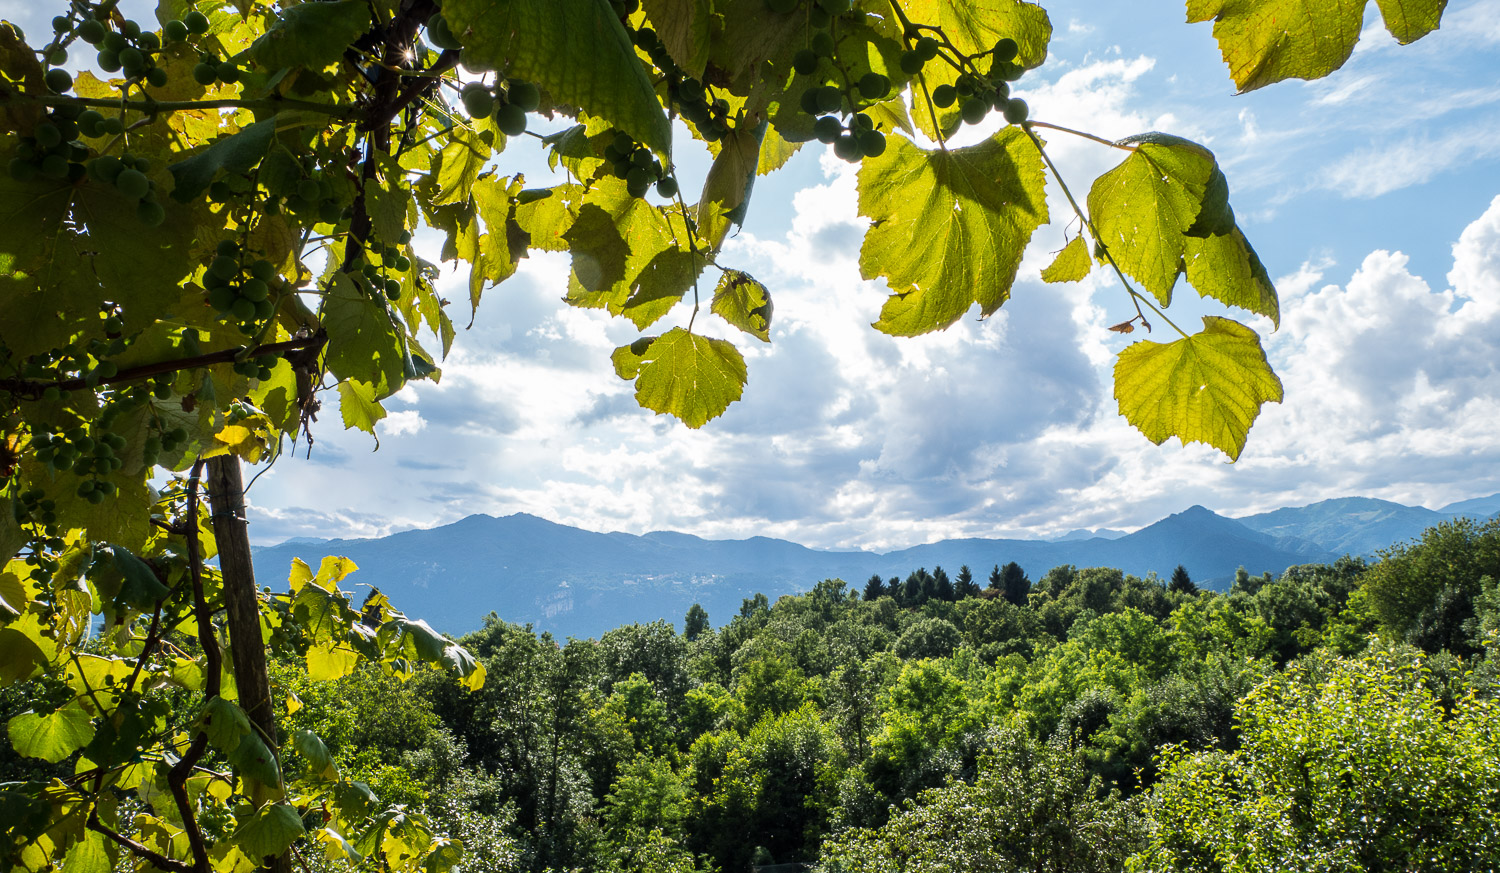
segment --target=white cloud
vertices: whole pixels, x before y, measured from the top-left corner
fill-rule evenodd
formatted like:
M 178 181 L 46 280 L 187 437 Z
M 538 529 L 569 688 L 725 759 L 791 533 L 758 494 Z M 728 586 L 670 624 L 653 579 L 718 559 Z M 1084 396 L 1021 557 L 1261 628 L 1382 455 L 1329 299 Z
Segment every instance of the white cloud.
M 426 422 L 416 410 L 403 410 L 388 413 L 385 419 L 377 423 L 382 435 L 395 436 L 420 433 L 426 426 Z
M 1500 123 L 1492 122 L 1452 130 L 1435 137 L 1424 135 L 1406 138 L 1396 143 L 1385 142 L 1349 153 L 1324 168 L 1318 175 L 1318 186 L 1349 198 L 1372 198 L 1396 190 L 1425 183 L 1442 173 L 1500 155 Z

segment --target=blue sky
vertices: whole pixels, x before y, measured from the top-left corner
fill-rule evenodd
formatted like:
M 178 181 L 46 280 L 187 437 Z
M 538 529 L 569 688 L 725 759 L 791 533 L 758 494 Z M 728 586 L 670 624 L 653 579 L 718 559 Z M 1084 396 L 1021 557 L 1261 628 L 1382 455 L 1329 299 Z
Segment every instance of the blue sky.
M 527 512 L 594 530 L 675 529 L 712 537 L 779 536 L 816 546 L 894 548 L 955 536 L 1049 536 L 1082 527 L 1134 528 L 1196 503 L 1232 516 L 1356 493 L 1431 506 L 1500 491 L 1500 89 L 1500 0 L 1454 0 L 1438 33 L 1403 48 L 1382 31 L 1373 5 L 1355 58 L 1328 80 L 1284 83 L 1236 97 L 1207 25 L 1184 25 L 1181 3 L 1058 2 L 1048 6 L 1055 30 L 1048 63 L 1018 83 L 1035 117 L 1115 138 L 1154 129 L 1181 134 L 1213 148 L 1229 179 L 1232 207 L 1282 293 L 1282 328 L 1251 316 L 1286 387 L 1286 403 L 1266 406 L 1238 464 L 1203 446 L 1151 445 L 1116 414 L 1109 375 L 1115 353 L 1132 341 L 1104 329 L 1134 313 L 1118 285 L 1098 274 L 1078 286 L 1044 286 L 1036 276 L 1062 242 L 1061 221 L 1036 233 L 1010 302 L 992 319 L 968 318 L 939 335 L 897 341 L 871 330 L 886 291 L 857 274 L 860 235 L 851 169 L 812 143 L 778 173 L 757 182 L 749 219 L 719 260 L 763 279 L 776 301 L 772 346 L 760 347 L 711 317 L 699 330 L 734 339 L 748 357 L 749 381 L 743 400 L 698 432 L 640 409 L 608 363 L 609 350 L 638 336 L 629 324 L 563 306 L 567 258 L 540 254 L 487 296 L 472 330 L 461 332 L 440 384 L 413 386 L 392 399 L 379 439 L 341 431 L 332 407 L 317 427 L 312 459 L 284 458 L 252 488 L 252 532 L 263 543 L 295 536 L 366 536 L 451 522 L 469 514 Z M 1049 148 L 1076 192 L 1111 165 L 1109 149 L 1056 133 Z M 497 170 L 547 182 L 541 156 L 521 142 L 500 155 Z M 707 158 L 685 136 L 678 139 L 679 177 L 690 192 L 701 181 Z M 1187 327 L 1199 313 L 1225 314 L 1181 286 L 1171 317 Z M 0 0 L 0 15 L 36 28 L 29 5 Z M 1066 215 L 1066 203 L 1052 190 L 1052 215 Z M 445 271 L 456 301 L 464 278 Z

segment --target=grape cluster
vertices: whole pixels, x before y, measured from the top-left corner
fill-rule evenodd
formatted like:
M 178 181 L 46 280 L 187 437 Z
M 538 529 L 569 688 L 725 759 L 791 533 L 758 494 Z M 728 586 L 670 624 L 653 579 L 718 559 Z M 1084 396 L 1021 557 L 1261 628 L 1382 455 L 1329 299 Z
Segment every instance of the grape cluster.
M 302 220 L 315 219 L 324 223 L 334 224 L 349 216 L 348 207 L 332 177 L 316 166 L 315 159 L 310 155 L 304 157 L 301 163 L 289 157 L 283 162 L 274 162 L 270 156 L 261 165 L 257 181 L 268 191 L 268 198 L 260 203 L 268 214 L 275 214 L 284 208 Z M 227 202 L 254 186 L 251 179 L 229 176 L 221 180 L 223 186 L 210 186 L 210 197 Z
M 1020 79 L 1025 68 L 1015 62 L 1018 52 L 1018 44 L 1008 37 L 1000 39 L 988 54 L 992 60 L 987 75 L 968 72 L 962 73 L 954 84 L 942 84 L 933 89 L 931 96 L 934 106 L 945 109 L 957 104 L 964 123 L 975 124 L 981 122 L 991 110 L 1000 111 L 1008 123 L 1019 124 L 1027 120 L 1029 108 L 1024 100 L 1010 97 L 1010 83 Z M 907 59 L 914 56 L 929 39 L 934 47 L 937 41 L 928 35 L 916 39 L 915 47 L 902 56 L 902 68 L 907 69 Z M 974 58 L 964 58 L 966 64 L 977 69 Z M 917 70 L 930 58 L 926 58 L 916 65 Z
M 104 155 L 89 162 L 88 174 L 98 182 L 113 185 L 125 198 L 137 201 L 137 216 L 142 223 L 153 227 L 161 224 L 165 219 L 165 208 L 157 201 L 157 184 L 146 175 L 152 167 L 149 160 L 127 152 L 120 156 Z
M 47 526 L 54 526 L 57 520 L 55 500 L 46 497 L 45 491 L 40 488 L 34 488 L 20 493 L 13 504 L 14 520 L 19 524 L 31 521 Z
M 666 174 L 662 165 L 649 148 L 638 143 L 625 132 L 617 132 L 612 142 L 604 147 L 605 159 L 610 162 L 612 174 L 625 181 L 627 192 L 633 197 L 644 197 L 654 183 L 660 196 L 671 198 L 678 194 L 678 186 L 674 177 Z
M 534 111 L 540 106 L 541 98 L 540 90 L 535 84 L 520 80 L 510 79 L 502 92 L 486 84 L 476 82 L 465 86 L 461 93 L 461 100 L 468 114 L 475 119 L 494 118 L 496 127 L 507 136 L 517 136 L 525 132 L 527 125 L 526 113 Z
M 713 98 L 701 81 L 691 77 L 685 77 L 678 81 L 674 81 L 669 88 L 681 116 L 695 125 L 706 142 L 717 142 L 730 130 L 729 103 L 725 98 Z M 650 28 L 643 28 L 641 32 L 649 32 Z
M 121 434 L 108 432 L 93 436 L 84 425 L 77 425 L 65 431 L 41 431 L 33 434 L 32 445 L 37 461 L 59 471 L 70 471 L 79 476 L 92 476 L 79 483 L 78 496 L 97 504 L 117 491 L 114 483 L 96 477 L 117 471 L 124 465 L 117 453 L 126 447 L 127 441 Z
M 347 274 L 360 287 L 373 294 L 383 294 L 387 300 L 394 302 L 401 298 L 402 288 L 399 279 L 385 274 L 387 267 L 399 273 L 406 273 L 412 267 L 410 259 L 403 250 L 411 241 L 410 231 L 403 231 L 396 245 L 386 245 L 373 240 L 366 240 L 362 254 L 357 254 L 349 261 Z M 367 258 L 372 256 L 380 259 L 380 265 Z
M 201 34 L 207 32 L 209 25 L 207 18 L 200 12 L 191 12 L 182 20 L 168 21 L 161 38 L 154 32 L 142 29 L 139 23 L 130 19 L 121 20 L 118 30 L 111 30 L 107 11 L 102 8 L 94 11 L 96 16 L 84 19 L 74 27 L 70 18 L 61 15 L 53 21 L 54 29 L 60 33 L 70 30 L 77 39 L 97 48 L 96 62 L 102 70 L 112 73 L 123 71 L 128 81 L 143 81 L 158 89 L 168 83 L 167 71 L 156 63 L 156 55 L 161 51 L 164 37 L 167 41 L 185 41 L 191 33 Z
M 218 245 L 215 256 L 205 271 L 203 279 L 209 304 L 219 313 L 220 318 L 236 321 L 241 331 L 248 335 L 255 332 L 258 324 L 274 314 L 273 283 L 279 283 L 278 272 L 271 262 L 260 258 L 244 265 L 239 245 L 227 239 Z
M 8 167 L 11 177 L 17 181 L 26 182 L 41 176 L 48 179 L 73 183 L 82 179 L 87 173 L 88 146 L 78 140 L 81 135 L 90 135 L 83 130 L 84 111 L 78 106 L 61 106 L 53 109 L 34 127 L 31 136 L 21 138 L 17 150 Z M 91 116 L 87 122 L 93 131 L 93 120 Z M 104 116 L 94 113 L 102 121 Z

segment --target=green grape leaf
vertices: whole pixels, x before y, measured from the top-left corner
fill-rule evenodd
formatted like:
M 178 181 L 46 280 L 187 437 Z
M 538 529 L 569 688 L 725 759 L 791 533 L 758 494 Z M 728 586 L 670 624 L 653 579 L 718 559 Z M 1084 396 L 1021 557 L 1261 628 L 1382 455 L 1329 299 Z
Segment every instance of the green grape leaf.
M 338 384 L 341 418 L 346 429 L 359 429 L 374 434 L 375 424 L 386 417 L 387 413 L 376 397 L 376 390 L 372 384 L 355 379 L 350 379 Z
M 1213 33 L 1235 84 L 1241 93 L 1290 78 L 1315 79 L 1328 75 L 1348 61 L 1360 36 L 1367 0 L 1342 0 L 1332 3 L 1315 0 L 1187 0 L 1188 22 L 1214 21 Z M 1376 0 L 1389 32 L 1405 45 L 1437 29 L 1447 0 Z
M 32 598 L 18 575 L 8 570 L 0 570 L 0 619 L 7 623 L 20 616 Z
M 118 545 L 106 545 L 99 551 L 112 558 L 115 567 L 121 574 L 123 581 L 116 599 L 140 611 L 149 611 L 170 592 L 161 582 L 149 565 L 128 550 Z
M 7 726 L 8 736 L 15 751 L 22 756 L 37 758 L 53 763 L 59 762 L 88 744 L 94 737 L 95 729 L 89 714 L 78 700 L 73 700 L 54 712 L 42 716 L 28 710 L 10 719 Z
M 651 25 L 671 58 L 687 75 L 699 78 L 703 77 L 709 54 L 710 21 L 713 11 L 710 0 L 642 0 L 641 4 Z
M 1283 386 L 1269 365 L 1257 335 L 1247 327 L 1228 319 L 1205 315 L 1203 332 L 1166 344 L 1141 340 L 1122 351 L 1115 367 L 1115 395 L 1122 415 L 1156 445 L 1175 435 L 1183 442 L 1205 442 L 1236 460 L 1244 448 L 1249 430 L 1265 401 L 1281 402 Z
M 212 746 L 222 752 L 228 753 L 238 749 L 244 737 L 252 732 L 252 728 L 246 715 L 236 704 L 221 697 L 215 697 L 207 701 L 195 724 L 196 730 L 203 731 Z
M 30 538 L 17 521 L 15 515 L 17 503 L 12 497 L 0 498 L 0 567 L 4 566 L 26 543 Z M 0 598 L 7 601 L 7 605 L 14 606 L 8 602 L 10 598 L 5 596 L 5 592 L 0 589 Z
M 1187 279 L 1202 296 L 1212 297 L 1228 305 L 1235 306 L 1268 317 L 1279 328 L 1279 298 L 1267 271 L 1241 231 L 1231 223 L 1228 233 L 1197 238 L 1191 236 L 1186 240 L 1185 257 Z
M 305 760 L 308 774 L 320 781 L 332 781 L 338 779 L 338 769 L 331 754 L 322 739 L 313 731 L 306 729 L 299 729 L 292 732 L 290 739 L 292 748 Z
M 207 190 L 220 171 L 233 174 L 243 173 L 251 169 L 266 156 L 273 141 L 280 116 L 274 116 L 247 126 L 232 134 L 218 137 L 209 145 L 190 157 L 172 164 L 167 168 L 175 180 L 171 197 L 181 203 L 190 203 Z
M 1089 274 L 1092 264 L 1089 247 L 1083 235 L 1079 234 L 1059 251 L 1052 263 L 1041 272 L 1042 281 L 1049 283 L 1058 283 L 1080 281 Z
M 28 611 L 19 618 L 0 629 L 0 687 L 29 678 L 50 663 L 57 651 L 56 643 L 45 634 L 36 613 Z
M 630 197 L 622 181 L 610 177 L 595 184 L 566 234 L 573 265 L 566 302 L 582 308 L 601 308 L 630 319 L 641 330 L 663 317 L 692 286 L 708 261 L 703 253 L 692 253 L 682 244 L 688 237 L 679 212 L 665 211 L 639 198 Z
M 1150 292 L 1164 305 L 1170 305 L 1173 286 L 1184 268 L 1183 259 L 1189 229 L 1198 221 L 1216 166 L 1213 154 L 1204 147 L 1183 139 L 1154 134 L 1121 142 L 1135 142 L 1135 149 L 1117 167 L 1096 178 L 1087 198 L 1089 214 L 1099 242 L 1105 246 L 1116 265 Z
M 439 837 L 434 839 L 423 859 L 422 868 L 423 873 L 446 873 L 458 866 L 463 857 L 463 846 L 460 841 L 444 837 Z
M 328 340 L 325 355 L 325 365 L 339 379 L 361 379 L 373 386 L 375 398 L 383 398 L 400 389 L 406 378 L 405 355 L 397 330 L 384 299 L 362 289 L 343 272 L 335 272 L 331 277 L 320 315 Z
M 903 136 L 893 135 L 883 156 L 865 159 L 858 175 L 859 213 L 874 220 L 860 251 L 861 274 L 867 279 L 886 278 L 892 291 L 875 328 L 892 335 L 912 336 L 951 326 L 976 302 L 986 317 L 1007 301 L 1023 252 L 1036 227 L 1047 221 L 1042 160 L 1036 145 L 1021 129 L 1012 125 L 977 145 L 958 149 L 927 151 L 918 148 Z
M 700 240 L 712 251 L 719 248 L 732 225 L 741 226 L 746 215 L 759 164 L 761 148 L 769 125 L 763 119 L 758 125 L 738 128 L 725 135 L 720 144 L 721 148 L 707 174 L 697 210 L 697 222 Z
M 713 296 L 711 311 L 723 318 L 733 326 L 765 342 L 770 342 L 768 333 L 774 305 L 765 286 L 746 273 L 734 270 L 725 270 Z
M 738 350 L 727 341 L 699 336 L 681 328 L 674 328 L 651 341 L 642 354 L 635 354 L 630 346 L 618 347 L 612 357 L 618 374 L 622 379 L 636 381 L 636 398 L 641 406 L 661 414 L 673 415 L 694 430 L 724 412 L 730 404 L 740 398 L 747 376 L 744 360 Z
M 448 131 L 446 145 L 435 154 L 430 176 L 437 186 L 437 193 L 432 201 L 433 205 L 443 205 L 468 200 L 479 177 L 492 153 L 490 145 L 478 134 L 464 127 L 456 126 Z
M 710 31 L 709 66 L 724 77 L 726 89 L 739 96 L 748 96 L 761 82 L 762 74 L 770 72 L 774 84 L 783 84 L 785 75 L 791 73 L 790 57 L 807 43 L 807 24 L 805 15 L 771 13 L 764 0 L 715 0 Z
M 671 128 L 642 62 L 607 0 L 514 0 L 499 6 L 488 0 L 447 0 L 442 11 L 454 34 L 479 64 L 507 70 L 509 76 L 538 84 L 558 103 L 579 107 L 591 115 L 602 117 L 658 153 L 669 156 L 671 147 Z
M 271 70 L 292 67 L 320 68 L 338 62 L 348 45 L 363 35 L 370 25 L 370 5 L 364 0 L 337 0 L 337 2 L 311 2 L 283 8 L 279 18 L 250 47 L 250 54 L 259 65 Z
M 242 736 L 238 745 L 226 755 L 231 764 L 245 777 L 268 787 L 275 788 L 281 785 L 281 777 L 279 764 L 275 756 L 253 729 Z
M 266 804 L 247 820 L 243 821 L 233 834 L 233 839 L 248 857 L 258 858 L 283 854 L 296 838 L 305 833 L 304 825 L 295 808 L 285 803 Z
M 331 861 L 347 860 L 356 865 L 362 862 L 363 856 L 342 834 L 330 827 L 324 827 L 312 832 L 312 839 L 323 846 L 323 859 Z
M 114 863 L 103 835 L 94 831 L 85 831 L 81 836 L 66 852 L 61 868 L 69 873 L 113 873 Z

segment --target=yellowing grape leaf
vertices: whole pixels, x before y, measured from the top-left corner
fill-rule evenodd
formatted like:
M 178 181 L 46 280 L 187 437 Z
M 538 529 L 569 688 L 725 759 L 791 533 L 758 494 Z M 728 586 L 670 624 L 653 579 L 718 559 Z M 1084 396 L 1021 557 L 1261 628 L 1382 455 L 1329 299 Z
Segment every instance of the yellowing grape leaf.
M 723 318 L 733 326 L 765 342 L 770 342 L 769 329 L 773 306 L 769 293 L 765 286 L 745 272 L 726 269 L 715 291 L 710 310 Z
M 1159 134 L 1149 134 L 1123 142 L 1136 142 L 1136 149 L 1118 165 L 1095 180 L 1087 199 L 1090 218 L 1097 236 L 1117 265 L 1165 305 L 1170 304 L 1174 284 L 1182 271 L 1187 232 L 1197 222 L 1216 168 L 1214 155 L 1204 147 L 1178 137 Z
M 1316 79 L 1327 75 L 1347 62 L 1360 35 L 1367 0 L 1187 0 L 1187 21 L 1192 22 L 1214 20 L 1213 33 L 1240 93 L 1290 78 Z M 1377 0 L 1389 32 L 1405 45 L 1437 28 L 1447 0 Z
M 612 357 L 618 375 L 623 379 L 636 381 L 636 397 L 641 406 L 661 414 L 671 414 L 695 429 L 724 412 L 730 404 L 740 398 L 747 376 L 744 360 L 736 348 L 727 341 L 699 336 L 681 328 L 675 328 L 654 340 L 638 355 L 630 345 L 617 348 Z
M 332 681 L 348 675 L 357 667 L 359 654 L 346 646 L 329 642 L 310 646 L 307 651 L 305 657 L 309 677 L 318 681 Z
M 600 0 L 514 0 L 498 5 L 489 0 L 451 0 L 443 4 L 443 13 L 455 35 L 476 60 L 496 69 L 507 69 L 510 76 L 539 84 L 557 103 L 578 106 L 591 115 L 603 117 L 660 154 L 670 154 L 671 128 L 651 83 L 626 32 L 607 3 Z
M 1231 227 L 1230 233 L 1187 238 L 1185 250 L 1186 277 L 1201 295 L 1266 316 L 1279 327 L 1279 298 L 1270 278 L 1259 258 L 1238 227 Z
M 112 873 L 114 865 L 102 834 L 88 830 L 69 848 L 60 867 L 72 873 Z
M 376 422 L 385 418 L 387 413 L 377 399 L 374 387 L 369 383 L 354 379 L 338 383 L 341 416 L 346 429 L 358 429 L 373 434 Z
M 1149 341 L 1137 342 L 1121 352 L 1115 368 L 1115 395 L 1122 415 L 1156 445 L 1175 435 L 1183 442 L 1204 442 L 1222 451 L 1235 461 L 1242 452 L 1251 426 L 1265 401 L 1281 402 L 1284 389 L 1269 364 L 1255 332 L 1232 320 L 1206 315 L 1202 332 L 1166 344 Z
M 981 143 L 967 148 L 926 151 L 899 135 L 891 135 L 884 155 L 865 159 L 858 175 L 859 213 L 874 220 L 861 248 L 860 267 L 865 279 L 886 278 L 892 291 L 874 327 L 892 335 L 912 336 L 948 327 L 977 302 L 984 317 L 996 311 L 1008 298 L 1024 250 L 1037 226 L 1047 221 L 1042 160 L 1036 145 L 1019 127 L 1008 127 Z
M 1057 283 L 1079 281 L 1089 274 L 1092 264 L 1089 248 L 1084 237 L 1080 234 L 1067 244 L 1057 255 L 1052 263 L 1041 272 L 1042 281 L 1049 283 Z

